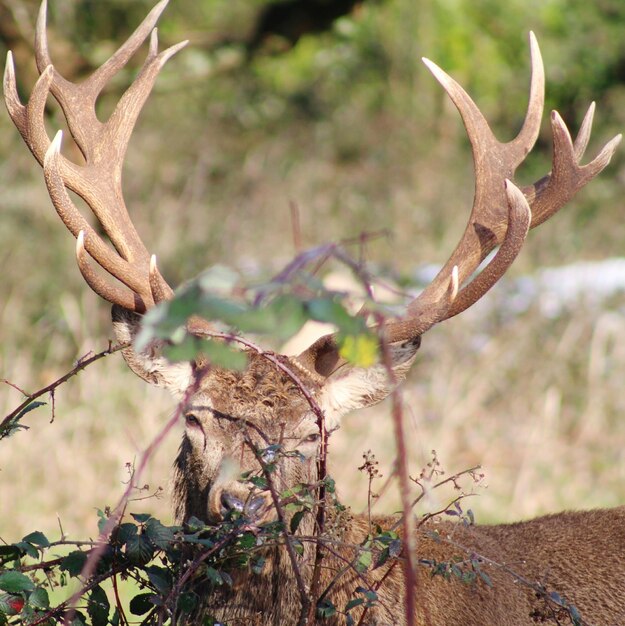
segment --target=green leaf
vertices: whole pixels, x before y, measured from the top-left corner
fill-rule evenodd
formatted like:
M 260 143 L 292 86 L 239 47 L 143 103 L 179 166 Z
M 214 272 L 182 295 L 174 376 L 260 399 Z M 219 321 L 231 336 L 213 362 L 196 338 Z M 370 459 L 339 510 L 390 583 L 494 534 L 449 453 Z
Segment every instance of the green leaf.
M 144 593 L 133 597 L 129 604 L 130 612 L 134 615 L 142 615 L 146 613 L 152 609 L 154 605 L 152 601 L 154 594 L 150 593 Z
M 360 552 L 355 565 L 356 570 L 361 573 L 367 570 L 371 566 L 372 562 L 372 552 L 369 550 L 364 550 Z
M 28 542 L 37 546 L 45 548 L 51 546 L 49 541 L 44 534 L 38 531 L 36 531 L 31 533 L 24 537 L 23 537 L 22 541 Z
M 36 559 L 40 556 L 38 550 L 32 543 L 21 541 L 15 544 L 17 548 L 23 551 L 24 553 L 32 558 Z
M 185 592 L 187 593 L 182 593 L 178 596 L 177 607 L 181 612 L 186 613 L 190 613 L 195 607 L 197 605 L 198 597 L 195 593 L 189 592 Z
M 346 605 L 345 611 L 347 612 L 356 607 L 361 605 L 366 601 L 362 598 L 354 598 L 349 601 Z
M 79 611 L 76 611 L 72 620 L 69 625 L 70 626 L 87 626 L 87 621 L 83 613 Z
M 249 532 L 246 532 L 238 538 L 237 543 L 238 547 L 245 551 L 249 550 L 256 546 L 257 540 L 255 535 Z
M 145 571 L 151 584 L 155 587 L 158 592 L 164 595 L 170 592 L 171 586 L 171 576 L 169 572 L 166 568 L 155 566 L 145 568 Z
M 78 576 L 82 570 L 86 562 L 88 557 L 87 553 L 77 550 L 70 553 L 68 556 L 64 558 L 60 565 L 61 571 L 67 571 L 71 577 Z
M 126 544 L 126 553 L 129 559 L 134 563 L 140 565 L 148 563 L 151 559 L 154 553 L 154 548 L 145 535 L 136 535 L 136 536 L 129 538 Z
M 127 522 L 119 525 L 115 539 L 119 545 L 124 545 L 128 540 L 130 538 L 137 535 L 138 530 L 137 526 L 133 523 Z
M 267 481 L 265 477 L 263 476 L 252 476 L 248 478 L 248 482 L 252 483 L 253 485 L 262 490 L 267 489 Z
M 70 624 L 70 626 L 87 626 L 87 622 L 86 618 L 82 612 L 78 611 L 77 611 L 74 616 Z
M 142 524 L 146 523 L 147 521 L 151 519 L 152 516 L 149 514 L 139 514 L 131 513 L 130 516 L 134 518 L 137 523 Z
M 294 550 L 299 556 L 303 556 L 304 552 L 304 547 L 301 541 L 296 540 L 292 540 L 292 545 Z
M 24 554 L 24 551 L 16 545 L 0 545 L 0 559 L 4 561 L 8 561 L 17 559 Z
M 351 334 L 345 335 L 339 334 L 338 339 L 340 356 L 346 359 L 350 362 L 360 367 L 367 368 L 373 366 L 378 360 L 378 342 L 376 337 L 371 334 L 361 334 L 355 335 Z
M 31 607 L 42 610 L 46 610 L 50 607 L 50 603 L 48 595 L 47 590 L 41 587 L 37 587 L 30 595 L 28 601 Z
M 220 586 L 225 582 L 220 572 L 215 569 L 215 568 L 208 566 L 205 573 L 210 582 L 216 586 Z
M 336 609 L 332 602 L 328 600 L 322 600 L 317 603 L 317 616 L 321 618 L 326 618 L 334 616 L 336 613 Z
M 87 611 L 92 621 L 92 626 L 107 626 L 108 622 L 108 617 L 110 609 L 110 604 L 107 595 L 99 585 L 91 590 L 87 605 Z
M 304 516 L 307 511 L 301 510 L 295 513 L 291 519 L 290 524 L 290 531 L 294 534 L 299 526 Z
M 0 575 L 0 590 L 1 590 L 11 593 L 18 593 L 22 591 L 32 591 L 35 587 L 32 581 L 26 576 L 20 572 L 13 570 L 9 570 Z
M 493 586 L 492 582 L 489 576 L 484 572 L 480 569 L 478 569 L 477 572 L 480 577 L 487 586 L 492 588 Z
M 38 401 L 33 401 L 20 411 L 13 421 L 14 422 L 18 421 L 28 413 L 47 404 L 46 402 Z
M 98 520 L 98 530 L 100 534 L 102 534 L 106 525 L 108 521 L 108 518 L 104 511 L 103 511 L 99 509 L 97 510 Z
M 175 537 L 174 533 L 172 529 L 163 525 L 159 520 L 152 518 L 146 522 L 146 532 L 147 536 L 153 544 L 159 548 L 164 550 L 168 548 L 170 544 L 174 541 Z

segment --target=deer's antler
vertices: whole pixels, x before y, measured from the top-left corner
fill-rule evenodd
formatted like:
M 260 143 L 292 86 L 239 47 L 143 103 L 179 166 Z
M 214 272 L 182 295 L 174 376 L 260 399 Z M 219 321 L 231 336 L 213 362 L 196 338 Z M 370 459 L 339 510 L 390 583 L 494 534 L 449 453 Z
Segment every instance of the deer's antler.
M 77 239 L 76 251 L 79 268 L 86 281 L 94 291 L 107 300 L 130 310 L 142 313 L 159 301 L 171 297 L 172 291 L 160 274 L 130 219 L 122 193 L 122 166 L 129 140 L 139 114 L 150 93 L 158 74 L 166 62 L 188 42 L 182 42 L 159 53 L 155 25 L 168 0 L 163 0 L 156 5 L 131 36 L 111 57 L 84 82 L 77 84 L 68 81 L 58 74 L 51 62 L 46 37 L 47 2 L 43 0 L 37 21 L 35 46 L 37 67 L 41 73 L 27 104 L 23 105 L 18 97 L 12 55 L 8 54 L 4 80 L 5 101 L 11 117 L 33 155 L 44 168 L 46 185 L 56 210 L 68 229 Z M 122 97 L 108 121 L 102 123 L 96 115 L 95 102 L 108 81 L 123 68 L 150 34 L 149 53 L 138 76 Z M 49 94 L 53 95 L 61 107 L 72 135 L 85 160 L 85 165 L 77 165 L 61 155 L 61 132 L 51 142 L 44 127 L 44 107 Z M 96 216 L 113 246 L 114 250 L 96 233 L 70 199 L 68 189 L 79 195 Z M 91 258 L 122 285 L 104 278 L 93 269 Z
M 551 121 L 554 143 L 552 172 L 533 185 L 521 191 L 511 182 L 515 172 L 532 148 L 538 136 L 544 103 L 544 71 L 540 51 L 534 35 L 530 32 L 530 44 L 532 73 L 528 108 L 523 126 L 517 136 L 510 142 L 502 143 L 494 135 L 480 110 L 461 86 L 431 61 L 423 59 L 427 66 L 450 96 L 462 117 L 472 148 L 475 173 L 475 196 L 468 224 L 456 248 L 435 278 L 407 307 L 405 316 L 387 322 L 382 330 L 387 342 L 415 340 L 435 324 L 458 314 L 480 299 L 502 276 L 520 252 L 529 229 L 539 225 L 558 211 L 584 186 L 605 168 L 621 139 L 619 134 L 605 145 L 596 158 L 586 165 L 579 165 L 589 139 L 595 104 L 590 105 L 575 144 L 558 112 L 552 112 Z M 329 335 L 320 339 L 298 357 L 300 365 L 325 377 L 341 364 L 333 337 Z M 499 245 L 498 251 L 485 268 L 469 281 L 484 259 Z

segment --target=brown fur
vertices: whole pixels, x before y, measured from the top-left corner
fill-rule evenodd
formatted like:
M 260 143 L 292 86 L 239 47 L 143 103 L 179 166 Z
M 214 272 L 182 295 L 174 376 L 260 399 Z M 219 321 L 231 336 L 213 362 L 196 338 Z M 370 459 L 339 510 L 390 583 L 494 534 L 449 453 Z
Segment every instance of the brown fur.
M 625 506 L 616 509 L 581 512 L 565 512 L 509 525 L 467 526 L 460 523 L 432 520 L 418 530 L 417 606 L 416 623 L 423 626 L 523 626 L 539 623 L 570 624 L 570 618 L 563 612 L 558 613 L 528 585 L 517 581 L 516 574 L 533 585 L 542 585 L 547 592 L 555 592 L 578 609 L 585 623 L 597 626 L 625 625 Z M 314 483 L 317 479 L 316 449 L 301 443 L 302 436 L 315 428 L 315 418 L 293 382 L 264 358 L 253 355 L 248 370 L 242 373 L 213 370 L 204 376 L 200 389 L 191 400 L 187 409 L 197 417 L 205 434 L 201 437 L 187 429 L 174 469 L 174 496 L 176 515 L 180 523 L 192 515 L 202 519 L 219 520 L 219 512 L 210 508 L 212 490 L 232 491 L 244 498 L 248 488 L 234 478 L 230 482 L 216 481 L 224 458 L 237 458 L 241 471 L 259 468 L 245 438 L 262 448 L 282 438 L 286 449 L 298 447 L 306 459 L 282 459 L 276 478 L 278 490 L 301 482 Z M 267 562 L 261 574 L 233 569 L 234 585 L 203 597 L 200 615 L 209 614 L 229 625 L 297 625 L 301 604 L 293 572 L 285 547 L 267 549 Z M 379 602 L 367 612 L 362 623 L 371 626 L 405 625 L 404 605 L 405 587 L 401 561 L 391 559 L 384 565 L 360 575 L 349 569 L 336 580 L 328 597 L 338 609 L 344 609 L 348 601 L 357 596 L 356 587 L 377 587 Z M 320 589 L 325 589 L 356 553 L 370 531 L 368 517 L 360 515 L 339 524 L 331 518 L 332 537 L 327 537 Z M 478 577 L 472 584 L 432 575 L 432 563 L 468 559 L 463 569 L 470 570 L 469 559 L 476 554 L 491 560 L 479 564 L 492 583 L 492 587 Z M 305 552 L 299 563 L 305 583 L 310 584 L 315 548 L 307 542 Z M 373 522 L 386 530 L 396 524 L 397 517 L 375 517 Z M 311 515 L 297 531 L 306 537 L 314 533 Z M 318 623 L 345 624 L 345 617 L 341 615 Z M 275 518 L 275 511 L 270 507 L 263 521 Z M 357 624 L 362 608 L 350 611 Z M 307 380 L 318 398 L 322 389 Z M 197 614 L 191 623 L 201 623 Z

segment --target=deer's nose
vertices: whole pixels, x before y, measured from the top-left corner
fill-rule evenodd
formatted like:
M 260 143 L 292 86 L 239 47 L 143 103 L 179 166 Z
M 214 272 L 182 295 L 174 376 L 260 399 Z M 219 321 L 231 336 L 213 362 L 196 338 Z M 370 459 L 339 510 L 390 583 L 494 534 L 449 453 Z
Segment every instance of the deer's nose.
M 262 496 L 257 496 L 244 500 L 237 496 L 224 491 L 221 495 L 220 501 L 221 505 L 221 513 L 223 517 L 230 513 L 234 512 L 246 515 L 246 517 L 255 518 L 267 500 Z

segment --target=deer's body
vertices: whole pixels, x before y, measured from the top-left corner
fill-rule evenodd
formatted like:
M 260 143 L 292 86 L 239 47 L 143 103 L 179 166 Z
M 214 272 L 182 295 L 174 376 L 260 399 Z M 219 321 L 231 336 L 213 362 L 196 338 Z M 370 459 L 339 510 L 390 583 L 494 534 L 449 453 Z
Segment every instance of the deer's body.
M 594 626 L 623 626 L 625 619 L 625 507 L 587 511 L 563 512 L 513 524 L 465 526 L 461 523 L 446 521 L 428 523 L 417 532 L 417 571 L 415 624 L 419 626 L 533 626 L 537 624 L 572 624 L 563 611 L 559 613 L 559 622 L 554 619 L 553 607 L 523 582 L 517 582 L 516 575 L 544 587 L 547 593 L 556 593 L 576 608 L 586 624 Z M 232 626 L 297 626 L 300 615 L 297 588 L 288 557 L 283 548 L 269 551 L 264 570 L 259 575 L 251 571 L 234 572 L 234 586 L 207 598 L 200 610 Z M 352 572 L 340 577 L 328 597 L 336 607 L 344 608 L 364 581 L 376 589 L 379 602 L 367 612 L 362 624 L 368 626 L 404 626 L 405 579 L 400 563 L 392 562 L 360 578 Z M 333 546 L 343 545 L 339 559 L 329 550 L 324 556 L 320 588 L 325 589 L 345 565 L 345 558 L 353 558 L 369 533 L 369 520 L 359 515 L 335 534 Z M 455 577 L 433 576 L 433 562 L 450 563 L 457 559 L 467 559 L 471 552 L 488 557 L 498 564 L 480 563 L 480 569 L 490 578 L 491 586 L 478 577 L 474 582 L 464 582 Z M 398 517 L 373 517 L 372 522 L 384 529 L 397 525 Z M 318 623 L 337 626 L 346 624 L 342 615 Z M 351 611 L 356 624 L 362 613 L 359 608 Z M 311 568 L 302 567 L 301 571 L 311 580 Z M 433 532 L 440 536 L 440 540 L 433 539 Z M 306 557 L 313 559 L 309 549 Z
M 546 593 L 555 593 L 578 610 L 586 624 L 596 626 L 625 625 L 625 507 L 576 512 L 562 512 L 522 522 L 497 525 L 470 525 L 433 518 L 417 530 L 416 624 L 420 626 L 530 626 L 540 622 L 555 624 L 553 610 L 529 583 L 542 586 Z M 314 432 L 314 422 L 306 413 L 306 404 L 293 404 L 293 381 L 267 364 L 262 358 L 252 358 L 247 372 L 239 373 L 216 370 L 206 375 L 190 409 L 207 436 L 198 447 L 196 425 L 185 435 L 174 469 L 173 495 L 177 521 L 181 523 L 193 516 L 199 519 L 220 519 L 219 497 L 225 490 L 246 498 L 247 487 L 235 479 L 215 486 L 215 476 L 220 476 L 220 466 L 208 467 L 206 459 L 237 458 L 243 469 L 254 465 L 245 438 L 256 436 L 229 415 L 249 420 L 272 442 L 279 438 L 280 425 L 288 424 L 283 442 L 304 455 L 305 459 L 287 459 L 276 479 L 277 485 L 312 484 L 319 480 L 315 454 L 310 454 L 310 443 L 302 443 L 309 432 Z M 380 602 L 365 613 L 364 626 L 402 626 L 407 623 L 403 610 L 405 595 L 404 571 L 399 561 L 392 559 L 381 567 L 358 574 L 345 568 L 377 525 L 383 530 L 397 529 L 399 516 L 374 516 L 370 522 L 364 514 L 328 520 L 320 588 L 332 588 L 327 598 L 340 610 L 357 596 L 356 587 L 375 588 Z M 210 615 L 229 625 L 296 626 L 300 617 L 300 602 L 291 561 L 283 545 L 266 549 L 266 562 L 261 573 L 232 568 L 233 586 L 206 595 L 199 612 Z M 467 560 L 459 565 L 463 571 L 471 571 L 469 562 L 473 554 L 487 558 L 478 565 L 491 581 L 491 587 L 479 576 L 472 583 L 433 574 L 435 565 Z M 308 587 L 311 582 L 315 543 L 303 541 L 304 553 L 297 565 Z M 311 538 L 314 534 L 313 516 L 305 516 L 296 536 Z M 345 624 L 343 615 L 323 620 L 319 624 Z M 304 416 L 295 426 L 289 416 L 291 412 Z M 266 400 L 262 407 L 253 399 L 260 396 Z M 361 609 L 352 610 L 356 624 Z M 570 623 L 560 614 L 561 624 Z M 200 623 L 197 614 L 191 623 Z
M 376 591 L 378 601 L 363 613 L 363 606 L 352 609 L 356 624 L 387 626 L 414 623 L 425 626 L 523 626 L 538 623 L 568 624 L 575 616 L 566 603 L 574 604 L 586 624 L 597 626 L 625 625 L 625 509 L 557 514 L 518 524 L 470 527 L 432 520 L 418 527 L 414 554 L 408 542 L 379 567 L 355 568 L 354 560 L 371 530 L 368 517 L 341 518 L 326 501 L 326 525 L 319 524 L 326 439 L 347 412 L 374 404 L 390 394 L 414 362 L 423 332 L 474 304 L 503 275 L 521 249 L 529 229 L 551 217 L 607 165 L 621 137 L 611 140 L 589 164 L 580 164 L 590 136 L 594 107 L 590 107 L 574 142 L 558 113 L 552 113 L 553 171 L 533 185 L 521 190 L 510 181 L 538 137 L 544 98 L 544 75 L 537 42 L 531 35 L 532 76 L 528 109 L 523 126 L 515 138 L 505 144 L 496 139 L 476 105 L 458 83 L 430 62 L 426 63 L 460 111 L 472 146 L 476 179 L 475 198 L 468 225 L 455 251 L 429 286 L 405 306 L 405 315 L 376 321 L 371 330 L 379 338 L 380 361 L 366 369 L 345 361 L 335 336 L 327 334 L 295 358 L 248 349 L 249 362 L 245 372 L 223 371 L 198 358 L 188 363 L 168 363 L 160 354 L 157 340 L 139 350 L 132 346 L 143 313 L 173 295 L 130 220 L 120 187 L 123 158 L 135 121 L 162 66 L 184 43 L 159 53 L 155 25 L 167 2 L 161 0 L 129 39 L 101 68 L 79 85 L 64 80 L 53 67 L 46 41 L 44 0 L 37 25 L 36 60 L 41 75 L 26 106 L 19 99 L 10 55 L 5 74 L 5 100 L 11 117 L 36 159 L 42 164 L 50 196 L 62 220 L 77 239 L 78 268 L 92 289 L 114 305 L 114 327 L 118 340 L 129 343 L 123 354 L 130 368 L 148 382 L 166 387 L 183 400 L 186 430 L 174 471 L 174 507 L 178 522 L 185 523 L 192 515 L 214 526 L 240 513 L 255 527 L 280 520 L 280 542 L 259 547 L 268 558 L 260 573 L 232 567 L 233 588 L 204 591 L 192 623 L 200 624 L 211 615 L 229 626 L 314 624 L 316 604 L 329 599 L 340 612 L 361 588 Z M 99 122 L 94 102 L 110 78 L 123 67 L 151 32 L 150 48 L 143 68 L 106 123 Z M 59 103 L 86 164 L 76 165 L 60 154 L 61 136 L 50 142 L 42 116 L 50 93 Z M 282 495 L 304 484 L 313 501 L 292 538 Z M 458 559 L 491 579 L 491 587 L 480 576 L 470 584 L 431 575 L 436 564 L 452 564 Z M 97 217 L 113 246 L 107 244 L 73 204 L 68 189 L 80 195 Z M 199 337 L 216 335 L 211 321 L 190 319 L 185 331 Z M 374 519 L 383 529 L 410 524 L 412 512 L 403 517 Z M 170 598 L 156 608 L 160 620 L 168 619 L 177 608 Z M 498 246 L 498 251 L 483 270 L 472 278 L 483 260 Z M 411 560 L 416 561 L 414 590 L 408 586 Z M 345 624 L 344 614 L 322 621 L 328 624 Z M 302 541 L 303 556 L 292 551 L 292 540 Z M 94 261 L 109 274 L 110 281 L 91 268 Z M 407 486 L 408 472 L 400 468 L 397 473 Z M 551 591 L 564 601 L 548 603 Z

